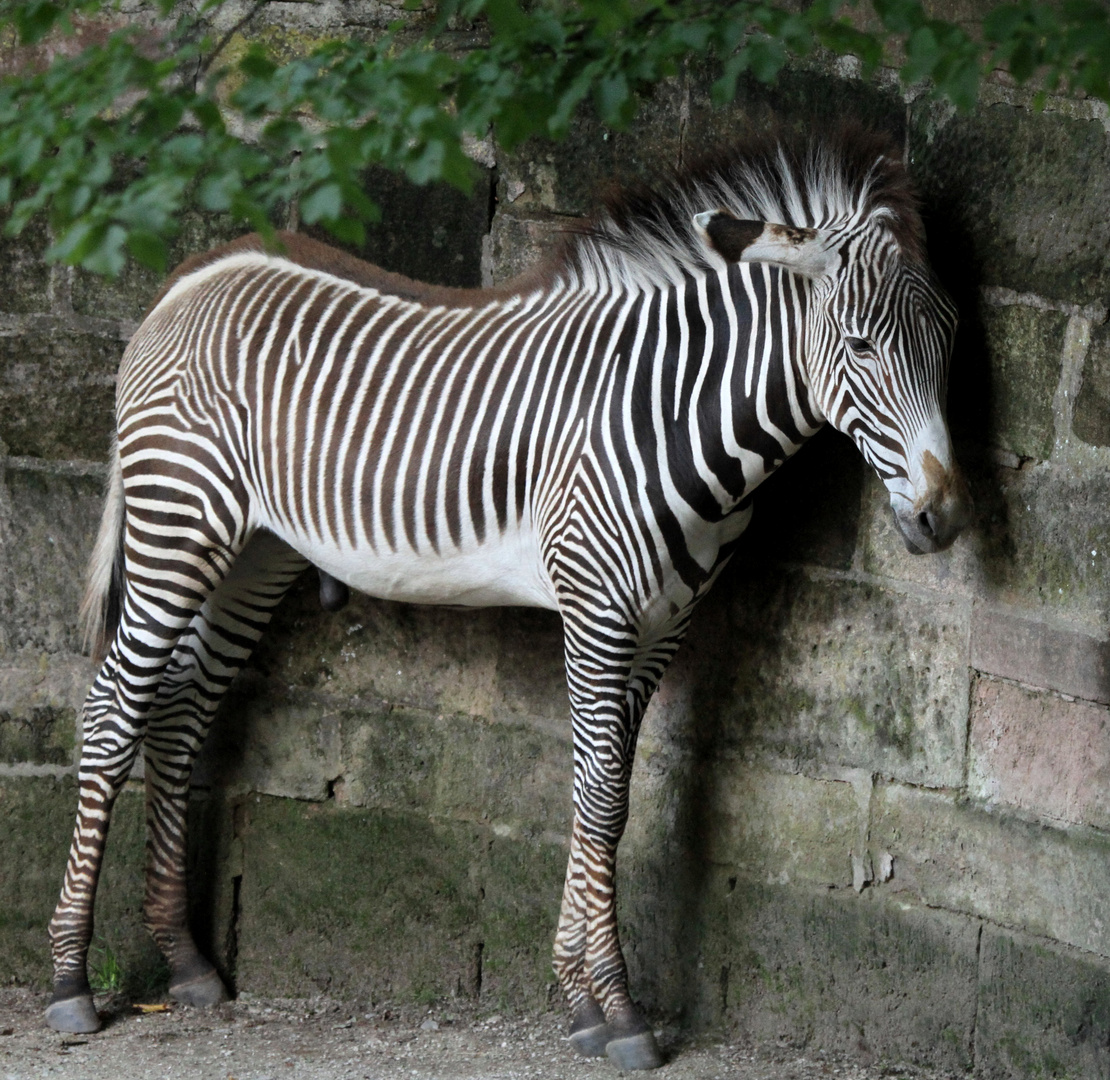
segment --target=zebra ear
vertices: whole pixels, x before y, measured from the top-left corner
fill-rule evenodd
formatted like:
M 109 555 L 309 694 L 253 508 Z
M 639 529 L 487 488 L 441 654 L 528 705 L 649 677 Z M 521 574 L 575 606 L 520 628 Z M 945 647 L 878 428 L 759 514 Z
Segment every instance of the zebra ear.
M 832 264 L 833 252 L 830 233 L 818 229 L 793 227 L 755 220 L 741 220 L 724 211 L 710 211 L 693 216 L 695 227 L 709 247 L 729 262 L 768 262 L 811 278 L 819 277 L 827 273 Z

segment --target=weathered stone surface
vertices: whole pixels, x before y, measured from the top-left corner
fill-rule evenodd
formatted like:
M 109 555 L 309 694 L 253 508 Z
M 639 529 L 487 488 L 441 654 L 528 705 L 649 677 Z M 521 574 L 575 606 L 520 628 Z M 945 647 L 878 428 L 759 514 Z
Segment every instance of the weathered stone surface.
M 4 575 L 0 583 L 0 641 L 9 649 L 79 652 L 81 647 L 77 616 L 83 589 L 86 563 L 98 528 L 101 510 L 102 479 L 84 469 L 62 465 L 42 467 L 9 461 L 3 474 L 6 490 L 0 497 L 0 557 Z
M 929 905 L 977 915 L 997 923 L 1105 955 L 1110 954 L 1110 920 L 1106 917 L 1110 888 L 1110 837 L 1088 830 L 1064 831 L 977 809 L 947 794 L 890 784 L 875 789 L 870 833 L 873 862 L 878 865 L 885 854 L 893 858 L 893 879 L 883 890 L 909 893 Z
M 1036 693 L 999 680 L 979 678 L 973 688 L 969 758 L 969 793 L 974 797 L 1019 808 L 1043 821 L 1110 828 L 1110 711 L 1106 707 L 1064 699 L 1052 693 Z
M 20 314 L 49 311 L 51 307 L 51 270 L 41 257 L 50 243 L 44 221 L 36 217 L 18 237 L 0 236 L 0 265 L 4 268 L 3 287 L 0 291 L 0 314 Z
M 607 130 L 590 115 L 579 116 L 572 123 L 567 137 L 558 144 L 530 140 L 509 153 L 499 152 L 498 161 L 503 199 L 510 190 L 515 194 L 514 209 L 523 212 L 546 211 L 580 216 L 596 209 L 603 195 L 613 187 L 614 182 L 657 178 L 682 160 L 683 88 L 678 79 L 661 82 L 628 129 L 618 132 Z
M 667 679 L 668 738 L 689 738 L 695 722 L 701 739 L 718 738 L 749 753 L 787 759 L 807 771 L 815 765 L 859 767 L 929 786 L 952 786 L 961 782 L 967 702 L 967 613 L 962 606 L 942 598 L 927 599 L 852 580 L 813 578 L 799 572 L 746 573 L 739 561 L 696 617 L 687 649 Z
M 1097 626 L 1104 599 L 1110 592 L 1110 471 L 1092 462 L 1082 468 L 1047 463 L 1020 469 L 1001 469 L 983 474 L 974 489 L 981 529 L 970 537 L 982 564 L 984 583 L 978 594 L 988 603 L 1046 613 Z
M 367 226 L 366 242 L 361 246 L 341 245 L 324 230 L 308 226 L 304 231 L 325 243 L 343 247 L 359 257 L 386 269 L 420 281 L 447 286 L 476 287 L 481 284 L 482 242 L 490 228 L 491 177 L 486 171 L 476 169 L 477 181 L 469 196 L 446 183 L 418 186 L 402 177 L 381 169 L 374 169 L 367 173 L 364 186 L 367 195 L 380 206 L 381 222 Z
M 232 692 L 225 701 L 202 753 L 193 780 L 194 785 L 217 785 L 222 792 L 239 794 L 252 792 L 298 799 L 321 800 L 328 796 L 329 784 L 343 773 L 340 757 L 340 708 L 318 696 L 291 700 Z
M 975 1034 L 975 1073 L 987 1080 L 1008 1080 L 1015 1077 L 1062 1076 L 1101 1078 L 1107 1074 L 1107 1047 L 1110 1043 L 1110 967 L 1104 959 L 986 925 L 982 936 L 978 1004 Z
M 0 778 L 0 953 L 4 958 L 4 975 L 23 985 L 50 986 L 51 966 L 47 926 L 58 897 L 73 827 L 77 799 L 74 781 L 45 778 Z M 159 993 L 164 990 L 164 969 L 156 950 L 141 925 L 142 879 L 144 832 L 141 795 L 125 790 L 115 805 L 110 840 L 106 852 L 95 913 L 96 927 L 90 965 L 94 978 L 110 952 L 122 970 L 122 988 L 133 995 Z
M 1044 312 L 1025 306 L 994 307 L 984 304 L 980 310 L 990 371 L 989 410 L 985 435 L 989 441 L 1021 456 L 1040 460 L 1049 457 L 1054 439 L 1053 398 L 1059 381 L 1067 317 L 1059 312 Z
M 1104 640 L 1011 613 L 994 611 L 977 606 L 972 617 L 972 666 L 982 672 L 1044 687 L 1087 700 L 1110 704 L 1110 645 Z
M 445 716 L 397 707 L 374 715 L 349 711 L 343 717 L 344 797 L 353 805 L 422 812 L 434 819 L 488 820 L 499 837 L 544 834 L 569 838 L 571 810 L 571 749 L 568 735 L 562 739 L 521 726 L 485 722 L 461 715 Z
M 12 454 L 51 458 L 78 458 L 97 461 L 107 457 L 110 430 L 113 424 L 115 374 L 124 345 L 119 339 L 96 332 L 80 332 L 54 320 L 43 318 L 38 325 L 17 336 L 0 336 L 0 436 Z
M 655 857 L 649 848 L 685 845 L 689 857 L 731 867 L 753 879 L 786 884 L 846 887 L 853 883 L 852 853 L 860 854 L 860 828 L 867 816 L 851 783 L 770 771 L 745 765 L 734 753 L 720 752 L 712 762 L 678 758 L 666 750 L 653 724 L 642 734 L 647 760 L 638 768 L 632 801 L 636 811 L 625 842 L 641 861 Z M 696 789 L 700 798 L 696 811 L 691 806 L 671 806 L 670 792 L 675 786 Z M 667 760 L 655 764 L 661 752 Z M 693 811 L 697 822 L 688 819 Z
M 684 157 L 689 159 L 721 145 L 726 146 L 744 132 L 783 128 L 806 134 L 841 125 L 847 116 L 865 126 L 888 133 L 896 145 L 901 145 L 905 136 L 905 107 L 896 89 L 854 79 L 842 79 L 816 68 L 798 65 L 783 71 L 774 85 L 769 86 L 750 76 L 739 80 L 735 101 L 725 109 L 712 106 L 709 90 L 719 72 L 713 69 L 694 69 L 690 81 L 688 113 L 683 142 Z
M 15 716 L 29 715 L 37 707 L 78 710 L 81 706 L 95 673 L 95 668 L 91 659 L 85 656 L 68 653 L 45 653 L 32 647 L 25 650 L 5 651 L 0 669 L 0 708 Z
M 0 710 L 0 762 L 10 764 L 25 762 L 36 764 L 71 765 L 75 741 L 75 715 L 73 709 L 39 705 L 31 707 L 26 715 L 13 715 L 8 710 Z
M 238 941 L 239 988 L 302 994 L 325 990 L 335 995 L 418 1000 L 488 990 L 482 972 L 491 967 L 491 985 L 506 996 L 524 993 L 535 1002 L 544 989 L 533 985 L 539 956 L 548 950 L 557 912 L 563 852 L 495 840 L 488 830 L 468 825 L 431 824 L 427 817 L 258 798 L 249 801 L 249 821 L 242 830 L 244 857 Z
M 349 606 L 335 616 L 320 611 L 315 575 L 310 571 L 278 612 L 252 663 L 253 669 L 285 686 L 325 693 L 337 699 L 357 698 L 419 708 L 438 715 L 460 713 L 532 725 L 564 738 L 569 730 L 561 625 L 558 615 L 537 609 L 454 610 L 386 602 L 353 594 Z
M 569 222 L 566 217 L 537 211 L 517 213 L 502 208 L 493 218 L 486 255 L 487 278 L 484 285 L 499 285 L 520 275 L 536 266 L 553 253 L 565 237 Z M 502 202 L 507 201 L 507 195 L 502 195 Z M 507 184 L 501 183 L 502 191 Z
M 1073 431 L 1076 436 L 1091 445 L 1102 447 L 1110 446 L 1110 326 L 1103 326 L 1093 332 L 1084 364 L 1081 387 L 1076 400 L 1073 422 Z
M 942 265 L 956 269 L 959 277 L 1077 303 L 1104 301 L 1110 281 L 1110 220 L 1104 210 L 1110 197 L 1110 151 L 1101 121 L 1073 120 L 1056 113 L 1029 111 L 999 103 L 963 116 L 923 99 L 911 109 L 910 158 L 929 211 L 930 236 L 934 252 L 943 252 Z
M 712 882 L 725 896 L 730 950 L 717 964 L 705 966 L 703 978 L 718 987 L 721 1017 L 747 1037 L 795 1046 L 815 1045 L 870 1059 L 887 1057 L 961 1071 L 970 1068 L 976 981 L 978 922 L 965 916 L 887 902 L 870 891 L 858 896 L 847 890 L 813 892 L 756 883 L 734 876 Z

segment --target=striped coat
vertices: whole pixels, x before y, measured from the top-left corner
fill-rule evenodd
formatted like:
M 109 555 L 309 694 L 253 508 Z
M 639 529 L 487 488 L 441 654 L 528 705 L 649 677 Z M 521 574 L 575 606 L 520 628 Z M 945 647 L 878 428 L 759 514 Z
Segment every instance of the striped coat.
M 145 920 L 171 965 L 171 995 L 200 1005 L 223 998 L 224 985 L 189 935 L 185 913 L 184 834 L 189 772 L 216 708 L 294 577 L 313 563 L 333 600 L 348 585 L 375 596 L 415 602 L 546 606 L 562 614 L 574 747 L 574 822 L 554 965 L 571 1010 L 571 1042 L 584 1054 L 606 1053 L 625 1069 L 659 1064 L 652 1034 L 630 999 L 613 904 L 616 849 L 627 819 L 629 777 L 642 713 L 703 596 L 751 518 L 751 493 L 827 421 L 851 436 L 889 489 L 896 520 L 911 551 L 946 547 L 968 520 L 968 502 L 944 422 L 944 390 L 956 314 L 925 263 L 921 229 L 904 171 L 880 139 L 857 131 L 829 141 L 757 143 L 700 167 L 660 190 L 630 191 L 539 270 L 498 290 L 445 290 L 398 278 L 294 234 L 270 253 L 255 236 L 190 261 L 170 280 L 128 347 L 120 371 L 112 481 L 91 573 L 85 614 L 106 655 L 85 707 L 80 806 L 71 857 L 54 921 L 55 995 L 47 1019 L 61 1030 L 88 1030 L 97 1023 L 84 975 L 91 907 L 111 804 L 141 744 L 146 755 L 151 843 Z

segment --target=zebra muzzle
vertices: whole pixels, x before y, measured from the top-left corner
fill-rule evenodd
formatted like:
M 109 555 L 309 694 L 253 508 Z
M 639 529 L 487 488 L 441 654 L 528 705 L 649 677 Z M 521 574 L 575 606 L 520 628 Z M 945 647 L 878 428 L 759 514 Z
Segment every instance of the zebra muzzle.
M 973 505 L 967 485 L 959 468 L 954 465 L 946 470 L 933 455 L 926 450 L 923 470 L 928 480 L 928 487 L 924 494 L 911 504 L 899 497 L 892 497 L 892 510 L 907 550 L 913 554 L 929 554 L 945 550 L 971 522 Z

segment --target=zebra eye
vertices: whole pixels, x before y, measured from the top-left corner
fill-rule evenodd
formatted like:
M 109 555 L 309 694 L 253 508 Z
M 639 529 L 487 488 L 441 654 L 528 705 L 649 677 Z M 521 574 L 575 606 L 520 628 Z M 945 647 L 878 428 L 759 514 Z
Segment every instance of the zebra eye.
M 844 339 L 849 349 L 856 355 L 866 357 L 873 357 L 875 354 L 875 349 L 873 343 L 867 339 L 849 336 Z

